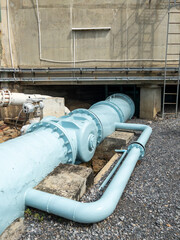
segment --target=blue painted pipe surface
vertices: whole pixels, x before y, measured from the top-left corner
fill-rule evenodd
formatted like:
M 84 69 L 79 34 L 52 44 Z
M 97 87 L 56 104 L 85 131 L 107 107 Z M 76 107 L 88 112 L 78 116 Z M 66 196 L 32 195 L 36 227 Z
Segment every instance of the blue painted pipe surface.
M 39 191 L 33 189 L 29 190 L 26 194 L 26 205 L 35 208 L 52 213 L 59 216 L 81 223 L 93 223 L 98 222 L 103 220 L 113 213 L 118 202 L 122 194 L 130 176 L 139 158 L 140 154 L 140 150 L 133 148 L 129 153 L 125 161 L 120 168 L 106 190 L 102 197 L 98 201 L 89 203 L 84 203 L 68 199 L 51 194 Z
M 109 185 L 103 195 L 98 201 L 89 203 L 85 203 L 79 202 L 61 197 L 51 194 L 39 191 L 32 189 L 28 190 L 25 197 L 26 201 L 26 205 L 63 217 L 77 222 L 84 223 L 92 223 L 104 220 L 106 218 L 113 213 L 120 198 L 125 188 L 130 177 L 137 162 L 142 155 L 142 147 L 144 148 L 146 143 L 150 136 L 152 131 L 150 127 L 144 125 L 126 124 L 122 124 L 116 123 L 115 126 L 116 129 L 126 129 L 139 130 L 143 131 L 143 132 L 135 144 L 130 148 L 127 156 L 119 169 Z
M 115 126 L 117 130 L 119 129 L 123 130 L 127 130 L 142 131 L 142 133 L 138 139 L 137 142 L 138 142 L 143 146 L 145 146 L 147 142 L 149 137 L 147 139 L 147 136 L 150 136 L 152 132 L 152 128 L 146 125 L 140 124 L 124 123 L 116 123 Z
M 115 122 L 123 122 L 130 118 L 134 113 L 134 104 L 130 98 L 123 94 L 115 94 L 104 101 L 93 105 L 89 110 L 83 109 L 78 109 L 72 112 L 68 115 L 60 118 L 48 117 L 38 123 L 32 124 L 25 135 L 1 144 L 0 147 L 1 169 L 3 169 L 0 175 L 0 235 L 16 218 L 23 216 L 25 205 L 24 195 L 27 190 L 34 187 L 57 166 L 61 163 L 69 163 L 73 164 L 78 161 L 85 162 L 89 161 L 93 156 L 97 145 L 108 135 L 114 132 L 115 128 Z
M 107 98 L 106 101 L 99 102 L 93 105 L 90 109 L 90 111 L 94 113 L 98 118 L 100 121 L 102 125 L 103 133 L 102 132 L 103 139 L 115 131 L 115 122 L 124 122 L 128 120 L 129 119 L 131 119 L 134 114 L 135 108 L 133 101 L 127 95 L 123 94 L 114 94 Z

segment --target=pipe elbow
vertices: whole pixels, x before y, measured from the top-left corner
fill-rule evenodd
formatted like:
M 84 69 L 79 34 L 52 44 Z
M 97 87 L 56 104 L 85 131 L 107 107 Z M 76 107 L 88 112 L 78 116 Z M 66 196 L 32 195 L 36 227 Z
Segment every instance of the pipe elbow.
M 145 125 L 147 130 L 152 133 L 152 128 L 150 126 L 146 125 Z
M 152 133 L 152 128 L 150 126 L 143 124 L 127 123 L 122 123 L 116 122 L 115 125 L 115 129 L 122 129 L 131 130 L 144 131 L 146 129 L 150 130 Z
M 111 215 L 115 209 L 120 197 L 116 194 L 115 196 L 110 196 L 109 194 L 104 197 L 103 196 L 98 200 L 94 202 L 86 203 L 76 201 L 59 196 L 44 192 L 32 189 L 30 189 L 26 192 L 25 197 L 25 205 L 30 206 L 56 215 L 76 222 L 88 224 L 99 222 L 105 219 Z
M 89 224 L 98 222 L 102 221 L 111 215 L 114 211 L 116 207 L 116 202 L 114 205 L 113 201 L 111 202 L 104 202 L 101 198 L 100 200 L 90 203 L 79 203 L 76 208 L 74 212 L 73 221 L 81 223 L 84 223 Z
M 142 132 L 141 135 L 136 142 L 143 146 L 144 148 L 152 132 L 152 128 L 150 126 L 142 124 L 138 124 L 126 123 L 120 123 L 116 122 L 115 125 L 115 129 L 118 130 L 116 129 L 127 130 L 140 131 Z

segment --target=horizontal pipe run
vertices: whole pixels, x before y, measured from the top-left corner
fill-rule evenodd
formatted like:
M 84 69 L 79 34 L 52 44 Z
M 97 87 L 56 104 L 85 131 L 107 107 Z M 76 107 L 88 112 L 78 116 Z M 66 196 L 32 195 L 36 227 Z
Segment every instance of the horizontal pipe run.
M 118 153 L 123 153 L 127 151 L 128 150 L 115 149 L 115 152 Z
M 25 104 L 23 103 L 31 102 L 31 103 L 43 101 L 44 99 L 51 98 L 50 96 L 37 94 L 33 94 L 15 93 L 11 92 L 7 89 L 4 89 L 0 90 L 0 107 L 6 107 L 10 105 L 16 106 L 21 105 Z
M 62 197 L 32 189 L 28 190 L 25 195 L 25 204 L 28 206 L 52 213 L 61 217 L 63 217 L 76 222 L 85 223 L 91 223 L 98 222 L 103 220 L 112 214 L 115 209 L 133 171 L 137 162 L 141 156 L 141 149 L 135 146 L 133 146 L 128 152 L 127 156 L 123 162 L 121 166 L 113 178 L 111 182 L 100 199 L 94 202 L 89 203 L 85 203 L 79 202 Z M 130 126 L 130 129 L 143 131 L 142 136 L 136 141 L 145 145 L 149 138 L 151 133 L 150 127 L 144 125 L 138 124 L 137 127 L 133 124 L 122 125 L 116 123 L 115 125 L 116 129 L 127 129 L 127 126 Z
M 109 181 L 119 166 L 125 157 L 127 152 L 126 150 L 125 150 L 122 155 L 119 159 L 118 161 L 109 174 L 103 182 L 99 188 L 99 190 L 102 190 L 106 185 Z
M 121 77 L 117 76 L 119 77 L 38 77 L 30 78 L 26 77 L 6 78 L 0 78 L 0 82 L 29 82 L 33 83 L 40 82 L 49 82 L 47 83 L 56 82 L 73 82 L 77 83 L 86 82 L 95 82 L 118 81 L 125 81 L 129 82 L 136 81 L 156 81 L 154 82 L 160 81 L 164 82 L 164 76 L 146 77 L 136 76 L 138 77 L 127 77 L 123 76 Z M 167 76 L 167 81 L 178 81 L 179 77 L 177 76 Z
M 152 71 L 159 72 L 164 72 L 165 68 L 150 67 L 140 68 L 0 68 L 0 72 L 3 73 L 20 73 L 18 74 L 27 73 L 55 73 L 74 72 L 78 73 L 87 72 L 94 72 L 92 73 L 99 72 L 140 72 L 154 72 Z M 176 72 L 178 71 L 178 67 L 167 67 L 167 71 L 172 72 Z

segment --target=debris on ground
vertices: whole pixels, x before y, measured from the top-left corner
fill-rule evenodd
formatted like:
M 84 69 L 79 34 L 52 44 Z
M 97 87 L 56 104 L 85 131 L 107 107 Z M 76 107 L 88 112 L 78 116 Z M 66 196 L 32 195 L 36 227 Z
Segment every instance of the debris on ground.
M 10 139 L 12 139 L 18 137 L 20 135 L 20 131 L 16 129 L 16 128 L 5 123 L 3 122 L 5 121 L 0 121 L 0 143 L 2 143 Z

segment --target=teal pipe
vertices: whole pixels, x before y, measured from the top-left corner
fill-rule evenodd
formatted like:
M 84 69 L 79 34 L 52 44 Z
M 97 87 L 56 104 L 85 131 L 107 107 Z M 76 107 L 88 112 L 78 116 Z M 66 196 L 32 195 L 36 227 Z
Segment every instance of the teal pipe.
M 102 139 L 103 139 L 114 132 L 115 130 L 115 122 L 121 122 L 121 123 L 125 122 L 129 119 L 131 119 L 134 114 L 135 110 L 135 107 L 133 102 L 131 98 L 124 94 L 113 94 L 104 101 L 99 102 L 93 105 L 89 110 L 97 116 L 100 121 L 102 125 Z
M 146 125 L 140 124 L 123 123 L 116 123 L 115 126 L 116 129 L 127 130 L 142 131 L 142 133 L 138 139 L 138 140 L 134 142 L 129 145 L 128 150 L 130 150 L 134 147 L 139 148 L 141 152 L 141 154 L 140 158 L 144 157 L 145 153 L 145 146 L 152 132 L 152 128 Z
M 109 185 L 100 199 L 94 202 L 88 203 L 84 203 L 72 200 L 66 198 L 43 192 L 32 189 L 29 189 L 26 193 L 25 197 L 25 201 L 26 205 L 50 213 L 63 217 L 76 222 L 83 223 L 93 223 L 98 222 L 103 220 L 112 214 L 115 209 L 133 171 L 137 162 L 142 156 L 142 151 L 144 151 L 145 146 L 151 134 L 152 130 L 149 126 L 138 124 L 125 124 L 115 123 L 115 129 L 125 129 L 138 130 L 143 131 L 139 139 L 128 148 L 128 153 L 125 159 Z
M 109 181 L 119 166 L 125 157 L 127 152 L 127 150 L 115 150 L 116 152 L 121 153 L 123 152 L 122 156 L 120 157 L 118 161 L 109 174 L 103 182 L 99 188 L 99 190 L 102 190 L 106 185 Z
M 123 122 L 130 118 L 134 113 L 134 103 L 129 97 L 123 94 L 114 94 L 104 101 L 103 101 L 92 106 L 89 110 L 83 109 L 76 109 L 66 116 L 60 118 L 50 117 L 44 118 L 38 123 L 32 124 L 28 129 L 26 134 L 15 139 L 10 140 L 4 143 L 0 144 L 1 171 L 0 178 L 0 234 L 16 219 L 23 216 L 25 207 L 25 202 L 24 195 L 27 190 L 33 188 L 58 166 L 61 163 L 75 164 L 78 162 L 88 162 L 93 156 L 97 146 L 105 137 L 114 132 L 115 128 L 115 122 Z
M 115 126 L 116 130 L 129 130 L 138 131 L 142 131 L 142 133 L 138 139 L 137 142 L 143 146 L 145 146 L 148 140 L 147 136 L 150 136 L 152 132 L 152 128 L 146 125 L 140 124 L 124 123 L 116 123 Z

